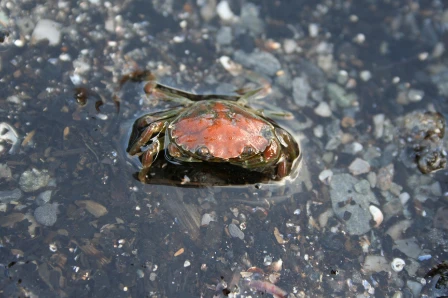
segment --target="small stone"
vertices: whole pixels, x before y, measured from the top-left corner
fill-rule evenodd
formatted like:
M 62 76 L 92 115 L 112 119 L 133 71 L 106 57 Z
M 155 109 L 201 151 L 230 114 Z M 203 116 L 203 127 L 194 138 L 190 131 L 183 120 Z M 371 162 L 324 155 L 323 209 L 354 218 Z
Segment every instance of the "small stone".
M 356 95 L 352 93 L 348 94 L 346 92 L 343 88 L 336 84 L 332 83 L 329 83 L 327 87 L 328 96 L 339 106 L 343 108 L 354 106 L 357 100 L 357 99 Z
M 0 191 L 0 202 L 6 204 L 11 202 L 12 201 L 19 201 L 22 196 L 22 192 L 20 191 L 21 190 L 17 188 L 13 190 L 4 191 Z
M 363 268 L 366 272 L 379 272 L 383 271 L 388 272 L 386 271 L 390 270 L 390 265 L 386 258 L 382 256 L 372 255 L 367 255 L 364 261 Z
M 364 81 L 366 82 L 370 80 L 372 76 L 371 72 L 367 70 L 363 70 L 365 71 L 361 71 L 360 74 L 360 78 Z
M 394 164 L 390 164 L 386 166 L 379 169 L 377 176 L 377 187 L 382 190 L 389 190 L 391 187 L 392 182 L 394 174 Z
M 393 198 L 393 199 L 383 205 L 383 209 L 385 216 L 386 221 L 393 217 L 402 213 L 403 211 L 403 206 L 401 203 L 400 199 L 396 198 Z
M 349 154 L 354 155 L 357 153 L 362 151 L 363 149 L 363 145 L 357 142 L 353 142 L 344 146 L 344 152 Z
M 297 46 L 297 44 L 295 40 L 291 39 L 285 39 L 283 46 L 284 49 L 286 54 L 290 54 L 294 52 L 296 50 Z
M 234 54 L 234 60 L 239 63 L 249 68 L 253 68 L 257 71 L 270 76 L 273 76 L 281 69 L 281 65 L 278 59 L 272 54 L 268 52 L 262 51 L 255 51 L 250 54 L 247 54 L 241 50 L 237 50 Z
M 323 126 L 322 125 L 318 125 L 314 127 L 313 130 L 314 135 L 318 138 L 321 138 L 323 136 L 324 130 Z
M 374 129 L 374 135 L 376 139 L 378 139 L 382 137 L 384 132 L 384 128 L 385 114 L 378 114 L 373 117 Z
M 293 98 L 295 103 L 300 107 L 304 107 L 306 106 L 308 102 L 309 94 L 312 89 L 306 77 L 297 77 L 295 78 L 294 78 L 292 83 L 293 89 Z
M 211 221 L 216 221 L 216 216 L 213 216 L 213 214 L 205 213 L 202 217 L 201 222 L 201 226 L 207 226 L 209 225 Z
M 229 4 L 228 1 L 223 0 L 217 5 L 216 10 L 219 17 L 224 21 L 231 22 L 229 21 L 234 21 L 236 18 L 232 10 L 231 9 Z
M 4 164 L 0 164 L 0 179 L 2 178 L 8 180 L 12 178 L 12 174 L 11 170 L 6 163 Z
M 405 206 L 408 201 L 409 201 L 410 197 L 409 193 L 405 192 L 403 194 L 402 192 L 399 196 L 399 200 L 400 199 L 402 205 Z
M 422 100 L 424 96 L 424 91 L 415 89 L 410 89 L 408 92 L 408 97 L 409 101 L 413 102 L 417 102 Z
M 370 183 L 366 180 L 364 179 L 354 185 L 354 188 L 357 193 L 363 194 L 367 194 L 370 190 Z
M 366 161 L 362 159 L 358 158 L 357 158 L 350 164 L 349 169 L 349 170 L 354 176 L 359 175 L 367 173 L 370 171 L 370 164 Z
M 59 44 L 61 39 L 61 24 L 58 23 L 51 20 L 46 19 L 42 19 L 38 21 L 38 22 L 32 33 L 32 39 L 34 43 L 38 42 L 42 40 L 48 40 L 51 46 L 55 46 Z
M 333 177 L 333 172 L 331 170 L 327 169 L 325 170 L 323 170 L 319 175 L 319 180 L 328 185 L 330 183 L 331 179 L 332 175 Z
M 312 23 L 310 23 L 308 27 L 308 30 L 310 37 L 316 37 L 318 36 L 319 28 L 318 24 Z
M 24 192 L 32 192 L 37 190 L 43 187 L 47 186 L 50 180 L 50 176 L 47 170 L 42 170 L 40 171 L 34 168 L 33 169 L 23 172 L 20 178 L 19 183 L 19 184 L 21 188 Z
M 150 275 L 149 279 L 151 280 L 149 281 L 155 281 L 157 276 L 157 274 L 153 272 L 151 272 Z
M 233 224 L 229 224 L 228 229 L 231 236 L 235 238 L 241 238 L 239 239 L 244 240 L 244 232 L 242 232 L 238 226 L 232 223 Z
M 371 188 L 374 188 L 376 185 L 377 181 L 377 177 L 375 172 L 369 172 L 367 175 L 367 180 L 369 181 Z
M 333 114 L 332 113 L 330 106 L 325 102 L 320 102 L 318 106 L 314 109 L 314 111 L 318 116 L 325 117 L 329 117 Z
M 378 201 L 370 189 L 366 190 L 366 194 L 360 194 L 354 189 L 355 185 L 359 183 L 359 180 L 348 174 L 338 174 L 333 176 L 330 185 L 330 196 L 334 213 L 339 219 L 345 223 L 345 228 L 350 235 L 361 235 L 366 233 L 371 230 L 370 221 L 372 217 L 369 211 L 369 205 L 374 204 L 379 205 Z
M 35 209 L 34 215 L 35 219 L 38 223 L 46 226 L 50 226 L 54 225 L 57 220 L 57 204 L 46 204 L 44 205 L 39 207 Z
M 37 198 L 36 199 L 36 203 L 40 206 L 42 206 L 49 202 L 51 199 L 52 192 L 50 189 L 39 194 Z
M 418 258 L 418 256 L 422 254 L 422 250 L 421 245 L 420 245 L 415 237 L 411 237 L 413 238 L 395 240 L 395 244 L 392 248 L 397 249 L 409 257 L 416 259 Z
M 348 72 L 345 70 L 340 70 L 337 75 L 337 82 L 341 85 L 342 85 L 346 84 L 349 78 Z
M 227 26 L 223 26 L 217 33 L 216 38 L 217 42 L 222 45 L 230 45 L 233 39 L 232 33 L 232 29 L 231 28 Z
M 411 291 L 413 295 L 413 297 L 420 297 L 420 294 L 423 286 L 422 285 L 420 282 L 413 281 L 408 279 L 406 284 L 407 286 Z M 438 295 L 436 296 L 433 297 L 443 297 Z

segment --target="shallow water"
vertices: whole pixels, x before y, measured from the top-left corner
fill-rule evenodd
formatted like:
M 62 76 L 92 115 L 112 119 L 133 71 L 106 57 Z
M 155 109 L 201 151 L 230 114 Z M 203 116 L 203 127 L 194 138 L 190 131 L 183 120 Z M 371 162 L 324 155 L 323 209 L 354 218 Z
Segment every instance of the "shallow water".
M 394 297 L 447 296 L 447 285 L 426 284 L 437 274 L 448 276 L 442 263 L 447 259 L 447 169 L 424 174 L 417 168 L 416 160 L 430 151 L 446 157 L 446 137 L 435 128 L 438 113 L 447 116 L 448 65 L 445 48 L 448 23 L 448 7 L 439 2 L 379 1 L 229 1 L 228 10 L 224 2 L 206 1 L 50 2 L 0 1 L 0 33 L 6 38 L 0 45 L 0 121 L 6 127 L 0 136 L 0 231 L 0 297 L 271 297 Z M 278 108 L 292 112 L 295 119 L 277 121 L 301 143 L 303 158 L 299 179 L 283 184 L 253 184 L 236 187 L 212 187 L 214 177 L 203 175 L 204 187 L 182 187 L 182 175 L 165 170 L 163 155 L 149 185 L 134 179 L 141 162 L 126 153 L 133 122 L 142 115 L 168 109 L 174 104 L 144 96 L 144 83 L 128 81 L 119 88 L 123 75 L 144 69 L 154 72 L 162 84 L 197 94 L 224 94 L 235 97 L 235 90 L 258 88 L 245 71 L 259 74 L 271 82 L 272 92 L 265 98 L 249 104 L 255 108 Z M 396 272 L 391 268 L 397 258 L 405 261 L 404 270 Z M 237 67 L 231 68 L 221 57 L 228 57 Z M 118 109 L 113 95 L 121 97 Z M 42 24 L 41 19 L 57 22 Z M 238 171 L 228 173 L 238 178 Z

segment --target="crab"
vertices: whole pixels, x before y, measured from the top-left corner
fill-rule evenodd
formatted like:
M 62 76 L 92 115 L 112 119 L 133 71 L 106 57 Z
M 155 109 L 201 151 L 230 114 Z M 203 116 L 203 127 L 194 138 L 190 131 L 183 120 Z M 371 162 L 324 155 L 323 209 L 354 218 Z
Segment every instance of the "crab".
M 245 92 L 239 96 L 199 95 L 175 89 L 157 83 L 154 77 L 150 76 L 144 88 L 145 93 L 159 99 L 173 101 L 180 105 L 164 111 L 143 115 L 135 121 L 127 151 L 132 156 L 139 156 L 142 166 L 137 178 L 144 183 L 149 177 L 148 173 L 160 152 L 164 151 L 165 159 L 173 164 L 194 166 L 201 162 L 218 167 L 225 164 L 256 172 L 267 173 L 273 181 L 279 181 L 294 174 L 301 157 L 300 147 L 291 134 L 271 119 L 276 117 L 289 118 L 292 114 L 262 110 L 256 110 L 247 105 L 250 100 L 266 96 L 271 88 L 265 87 Z

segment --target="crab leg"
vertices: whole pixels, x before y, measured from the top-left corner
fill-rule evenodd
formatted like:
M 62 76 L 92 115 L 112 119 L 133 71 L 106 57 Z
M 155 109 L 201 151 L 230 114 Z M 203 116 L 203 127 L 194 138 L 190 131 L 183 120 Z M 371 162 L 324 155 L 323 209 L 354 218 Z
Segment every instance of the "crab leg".
M 246 70 L 244 76 L 250 80 L 260 85 L 261 85 L 261 87 L 257 89 L 246 92 L 239 98 L 237 102 L 242 106 L 246 106 L 247 104 L 250 100 L 254 100 L 266 97 L 271 91 L 271 84 L 266 78 L 251 71 Z
M 301 150 L 299 146 L 288 132 L 282 128 L 276 127 L 275 131 L 278 139 L 279 139 L 285 149 L 284 152 L 279 160 L 277 167 L 277 176 L 281 178 L 293 173 L 296 169 L 296 167 L 300 164 L 301 156 Z
M 141 151 L 141 147 L 145 145 L 152 139 L 154 135 L 157 135 L 166 128 L 167 122 L 165 121 L 156 121 L 147 126 L 143 132 L 139 137 L 132 145 L 128 151 L 129 155 L 134 155 Z M 154 143 L 154 142 L 150 145 L 151 147 Z
M 164 138 L 162 137 L 157 139 L 156 139 L 148 146 L 147 150 L 143 152 L 142 159 L 142 168 L 138 174 L 138 178 L 141 182 L 145 182 L 147 174 L 152 164 L 157 157 L 158 153 L 161 151 L 164 146 Z
M 127 150 L 130 155 L 134 155 L 140 152 L 140 148 L 148 143 L 151 138 L 158 134 L 166 128 L 167 122 L 163 120 L 173 117 L 178 114 L 184 107 L 177 107 L 167 111 L 159 112 L 144 116 L 137 120 L 134 125 L 133 132 L 130 143 Z M 143 128 L 145 128 L 142 133 L 137 133 Z

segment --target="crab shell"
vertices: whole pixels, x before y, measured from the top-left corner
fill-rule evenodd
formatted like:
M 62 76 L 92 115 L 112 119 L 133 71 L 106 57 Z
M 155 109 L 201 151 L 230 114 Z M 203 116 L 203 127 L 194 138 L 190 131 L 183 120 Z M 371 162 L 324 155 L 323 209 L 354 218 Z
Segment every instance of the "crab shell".
M 233 102 L 217 101 L 198 102 L 179 115 L 167 128 L 168 144 L 168 153 L 177 160 L 190 161 L 198 160 L 212 162 L 228 162 L 245 167 L 269 166 L 279 160 L 281 153 L 281 142 L 285 143 L 282 138 L 277 136 L 273 124 Z
M 244 168 L 250 170 L 269 174 L 273 180 L 280 180 L 292 173 L 300 159 L 301 153 L 298 144 L 288 132 L 280 127 L 273 121 L 263 116 L 262 112 L 251 109 L 236 101 L 213 99 L 193 102 L 185 107 L 181 107 L 171 110 L 143 116 L 135 122 L 132 136 L 128 149 L 129 154 L 141 156 L 143 168 L 139 174 L 139 180 L 146 181 L 146 175 L 159 152 L 164 150 L 166 159 L 175 164 L 193 164 L 199 162 L 216 163 L 217 168 L 221 162 Z

